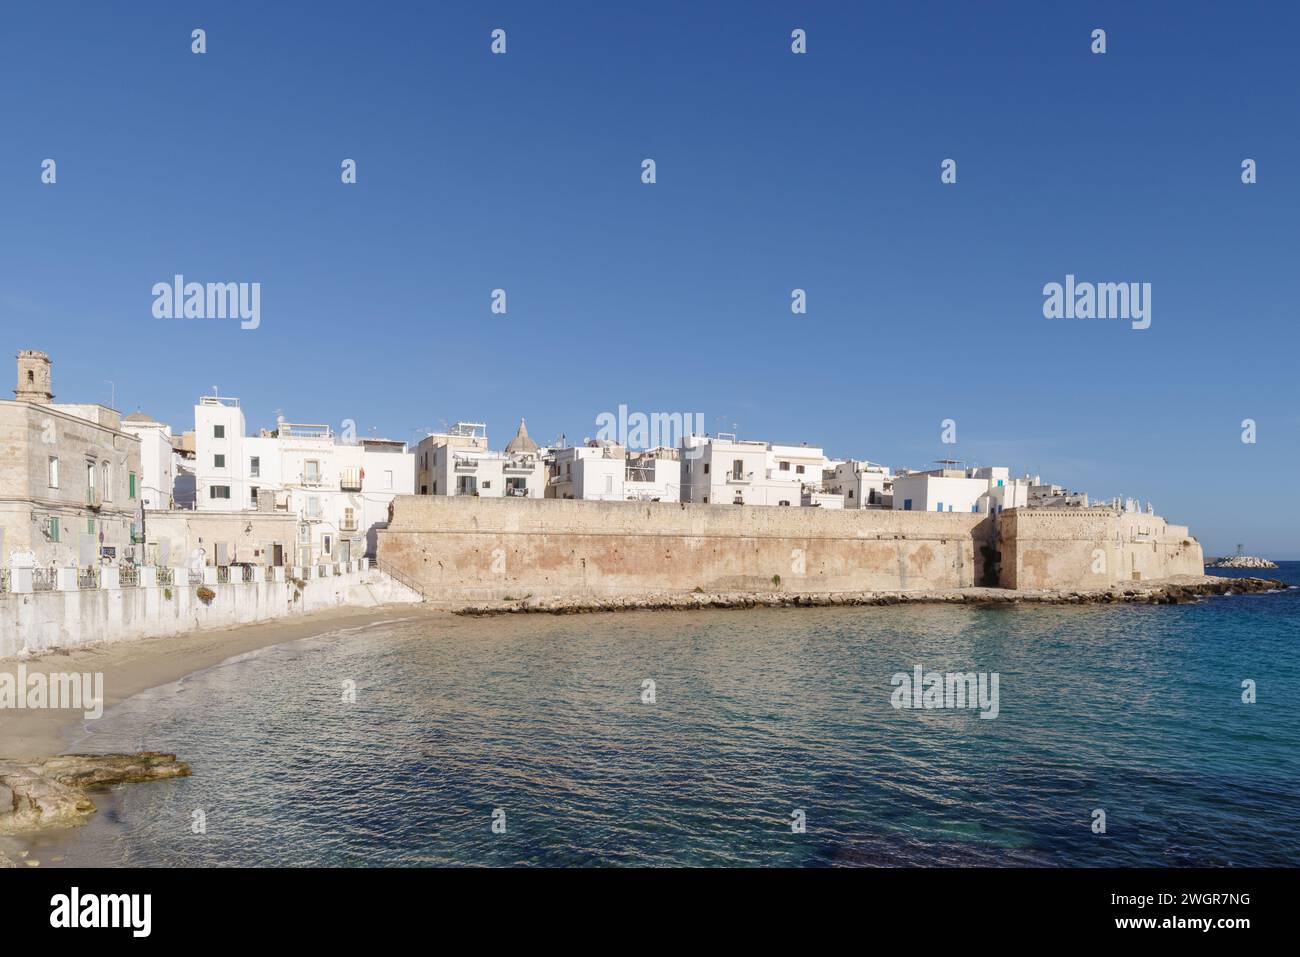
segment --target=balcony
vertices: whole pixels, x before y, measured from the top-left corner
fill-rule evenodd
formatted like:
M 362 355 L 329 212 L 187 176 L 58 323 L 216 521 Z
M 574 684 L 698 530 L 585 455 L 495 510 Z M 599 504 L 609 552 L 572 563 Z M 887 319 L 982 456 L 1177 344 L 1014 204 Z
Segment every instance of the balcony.
M 340 487 L 341 491 L 350 492 L 360 492 L 362 489 L 362 480 L 361 469 L 350 467 L 343 469 L 340 481 Z
M 340 531 L 349 532 L 354 532 L 358 530 L 358 521 L 354 518 L 351 519 L 345 518 L 340 521 L 339 526 Z
M 101 493 L 96 489 L 92 488 L 87 490 L 86 497 L 86 504 L 89 509 L 101 509 L 103 504 Z
M 455 457 L 453 460 L 454 469 L 458 472 L 472 472 L 477 470 L 479 462 L 475 459 L 460 457 Z
M 750 484 L 753 480 L 754 471 L 744 472 L 737 472 L 733 471 L 726 474 L 726 482 L 729 484 Z

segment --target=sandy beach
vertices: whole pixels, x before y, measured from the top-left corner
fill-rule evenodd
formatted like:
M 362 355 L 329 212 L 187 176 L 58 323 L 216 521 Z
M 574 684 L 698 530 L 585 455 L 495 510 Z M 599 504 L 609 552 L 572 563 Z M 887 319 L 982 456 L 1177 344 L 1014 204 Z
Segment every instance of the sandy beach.
M 389 620 L 419 616 L 440 617 L 449 614 L 414 605 L 390 605 L 361 610 L 352 608 L 326 610 L 303 617 L 176 636 L 103 644 L 52 652 L 22 660 L 12 659 L 0 660 L 0 673 L 15 674 L 22 663 L 28 675 L 53 672 L 102 673 L 105 710 L 136 694 L 257 649 L 348 628 L 354 628 Z M 69 747 L 85 721 L 82 710 L 26 710 L 0 711 L 0 757 L 27 758 L 59 754 Z

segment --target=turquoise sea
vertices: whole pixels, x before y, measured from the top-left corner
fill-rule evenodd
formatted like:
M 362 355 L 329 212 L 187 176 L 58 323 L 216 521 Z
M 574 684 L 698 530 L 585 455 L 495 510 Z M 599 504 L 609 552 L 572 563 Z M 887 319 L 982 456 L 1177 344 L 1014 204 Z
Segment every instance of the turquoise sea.
M 92 723 L 77 750 L 174 750 L 194 768 L 188 779 L 126 786 L 96 797 L 102 811 L 81 830 L 42 836 L 32 856 L 66 865 L 868 865 L 1300 865 L 1300 590 L 1281 593 L 1217 598 L 1183 606 L 907 607 L 409 619 L 268 648 L 133 698 Z M 998 673 L 999 714 L 989 721 L 970 709 L 903 710 L 891 706 L 891 675 L 924 670 Z M 1300 563 L 1287 563 L 1274 575 L 1300 585 Z M 1255 682 L 1256 703 L 1242 702 L 1244 680 Z M 1105 812 L 1105 833 L 1093 832 L 1096 810 Z M 654 681 L 654 703 L 642 701 L 646 680 Z

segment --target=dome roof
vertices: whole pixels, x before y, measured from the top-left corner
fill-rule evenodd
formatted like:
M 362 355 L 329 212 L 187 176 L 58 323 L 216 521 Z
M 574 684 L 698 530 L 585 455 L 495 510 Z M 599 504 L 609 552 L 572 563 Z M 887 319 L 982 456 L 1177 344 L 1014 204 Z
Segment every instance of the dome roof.
M 515 437 L 506 445 L 505 451 L 510 454 L 517 454 L 538 452 L 539 447 L 536 442 L 531 439 L 527 432 L 525 421 L 522 417 Z

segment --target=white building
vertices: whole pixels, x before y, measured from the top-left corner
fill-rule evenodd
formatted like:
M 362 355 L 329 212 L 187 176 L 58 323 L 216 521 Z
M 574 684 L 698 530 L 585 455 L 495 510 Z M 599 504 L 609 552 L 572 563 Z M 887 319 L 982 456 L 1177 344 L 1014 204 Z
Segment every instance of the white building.
M 138 410 L 122 419 L 122 430 L 140 438 L 141 469 L 140 496 L 143 508 L 150 510 L 164 510 L 174 507 L 173 490 L 180 463 L 180 456 L 174 447 L 174 440 L 169 426 Z
M 864 461 L 850 459 L 845 461 L 829 463 L 824 472 L 823 485 L 825 491 L 841 496 L 844 508 L 881 508 L 888 507 L 887 493 L 892 491 L 893 478 L 888 467 Z
M 544 497 L 547 477 L 543 451 L 528 435 L 525 422 L 521 419 L 517 434 L 507 445 L 504 452 L 493 452 L 488 447 L 485 426 L 481 423 L 460 422 L 447 433 L 430 433 L 416 445 L 414 459 L 421 494 L 440 495 L 466 495 L 484 497 Z
M 966 469 L 950 467 L 956 463 L 944 462 L 941 468 L 924 471 L 913 471 L 897 475 L 893 479 L 893 508 L 897 510 L 975 512 L 1000 511 L 1002 507 L 1016 507 L 1027 503 L 1028 485 L 1017 482 L 1014 488 L 1009 488 L 1009 468 L 991 467 Z
M 328 425 L 277 423 L 277 427 L 254 436 L 245 435 L 245 421 L 238 399 L 204 395 L 195 409 L 195 489 L 197 510 L 220 512 L 285 512 L 298 518 L 297 552 L 300 563 L 349 561 L 374 554 L 377 530 L 387 524 L 390 503 L 396 495 L 414 493 L 415 458 L 400 441 L 368 438 L 351 443 L 340 442 Z
M 547 457 L 547 479 L 546 496 L 555 498 L 618 501 L 680 501 L 681 468 L 677 450 L 661 448 L 641 451 L 629 451 L 619 444 L 603 440 L 590 440 L 586 445 L 552 450 Z
M 805 486 L 820 492 L 825 460 L 822 449 L 806 446 L 777 445 L 758 440 L 737 440 L 734 435 L 723 433 L 716 437 L 688 436 L 683 440 L 681 454 L 681 502 L 707 504 L 735 504 L 800 507 Z

